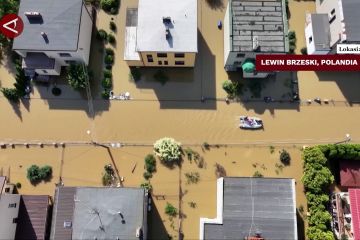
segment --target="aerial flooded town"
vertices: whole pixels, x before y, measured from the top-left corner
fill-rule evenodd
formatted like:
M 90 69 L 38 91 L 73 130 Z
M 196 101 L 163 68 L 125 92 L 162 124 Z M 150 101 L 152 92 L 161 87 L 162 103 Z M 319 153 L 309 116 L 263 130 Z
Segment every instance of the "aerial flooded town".
M 360 126 L 360 62 L 359 58 L 360 26 L 358 19 L 360 1 L 353 0 L 1 0 L 0 8 L 0 239 L 99 239 L 153 239 L 310 240 L 360 240 Z M 269 68 L 264 72 L 258 64 L 260 57 Z M 284 67 L 288 61 L 300 61 Z

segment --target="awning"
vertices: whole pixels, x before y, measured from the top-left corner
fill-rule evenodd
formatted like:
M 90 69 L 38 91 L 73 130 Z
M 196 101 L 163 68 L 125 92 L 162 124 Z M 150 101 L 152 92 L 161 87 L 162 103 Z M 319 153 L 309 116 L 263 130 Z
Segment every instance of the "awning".
M 242 68 L 244 72 L 249 73 L 253 73 L 255 69 L 255 65 L 254 63 L 250 61 L 246 61 L 243 65 L 242 63 Z

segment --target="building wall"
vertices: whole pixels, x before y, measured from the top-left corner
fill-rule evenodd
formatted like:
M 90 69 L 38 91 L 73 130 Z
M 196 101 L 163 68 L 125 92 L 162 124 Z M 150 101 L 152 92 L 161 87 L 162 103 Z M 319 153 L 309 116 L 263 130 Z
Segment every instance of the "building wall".
M 316 7 L 317 13 L 324 13 L 329 15 L 329 21 L 331 20 L 334 15 L 336 17 L 335 18 L 330 24 L 330 47 L 332 47 L 339 41 L 341 32 L 342 32 L 342 26 L 341 21 L 343 21 L 344 20 L 342 7 L 342 0 L 316 0 Z M 330 13 L 334 10 L 335 10 L 335 14 Z
M 305 36 L 307 51 L 308 54 L 310 55 L 314 54 L 315 55 L 325 55 L 329 53 L 329 51 L 327 50 L 322 51 L 316 50 L 315 45 L 315 43 L 313 35 L 313 30 L 312 25 L 311 23 L 307 25 L 305 29 Z M 312 38 L 313 40 L 310 44 L 309 38 Z
M 229 14 L 231 1 L 230 1 L 227 6 L 225 15 L 223 23 L 224 33 L 224 66 L 228 65 L 228 59 L 231 49 L 230 30 L 230 16 Z
M 159 57 L 157 56 L 158 52 L 141 52 L 141 57 L 143 60 L 144 66 L 153 67 L 193 67 L 195 64 L 196 53 L 184 53 L 184 57 L 182 58 L 175 58 L 175 53 L 166 53 L 168 57 Z M 183 61 L 185 65 L 177 65 L 176 66 L 175 61 Z M 153 62 L 149 62 L 147 56 L 147 55 L 151 55 L 153 59 Z M 164 61 L 168 61 L 168 65 L 165 65 Z M 163 64 L 159 64 L 159 61 L 163 62 L 161 63 Z
M 77 55 L 81 58 L 82 58 L 84 62 L 87 66 L 89 62 L 90 50 L 91 42 L 92 30 L 93 24 L 90 11 L 86 9 L 86 7 L 83 3 L 83 5 L 80 30 L 78 48 Z

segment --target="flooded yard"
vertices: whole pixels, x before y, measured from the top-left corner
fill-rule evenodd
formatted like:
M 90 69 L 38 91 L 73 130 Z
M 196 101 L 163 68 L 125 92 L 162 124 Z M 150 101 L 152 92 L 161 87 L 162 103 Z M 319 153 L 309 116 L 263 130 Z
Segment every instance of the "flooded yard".
M 154 204 L 149 216 L 150 226 L 150 236 L 156 239 L 164 238 L 169 234 L 177 238 L 177 231 L 180 225 L 178 218 L 175 218 L 171 221 L 164 211 L 166 203 L 170 203 L 181 210 L 183 218 L 182 225 L 182 230 L 186 239 L 197 239 L 199 235 L 199 223 L 200 217 L 214 218 L 216 214 L 216 184 L 215 163 L 224 167 L 223 176 L 252 176 L 257 170 L 266 177 L 273 177 L 296 178 L 297 206 L 306 206 L 303 188 L 300 179 L 302 175 L 302 164 L 300 147 L 296 146 L 287 148 L 291 156 L 291 164 L 280 170 L 277 166 L 280 162 L 278 153 L 283 147 L 276 147 L 272 150 L 269 145 L 263 147 L 223 147 L 206 149 L 199 147 L 191 148 L 200 154 L 204 162 L 200 165 L 184 156 L 181 166 L 169 169 L 157 161 L 157 169 L 150 181 L 153 187 L 152 197 Z M 104 165 L 115 163 L 121 177 L 124 177 L 123 186 L 128 187 L 138 187 L 144 180 L 142 175 L 144 171 L 144 157 L 153 151 L 151 147 L 126 147 L 119 149 L 111 149 L 111 156 L 103 147 L 92 147 L 70 146 L 65 148 L 37 147 L 17 147 L 13 149 L 1 149 L 0 164 L 4 175 L 10 175 L 10 182 L 20 182 L 22 186 L 19 192 L 23 194 L 46 194 L 53 195 L 60 176 L 65 186 L 101 186 L 101 180 Z M 42 182 L 35 186 L 31 185 L 26 178 L 26 170 L 31 164 L 44 165 L 48 164 L 53 167 L 53 177 L 50 182 Z M 197 171 L 200 177 L 199 183 L 188 183 L 185 174 Z M 180 187 L 183 194 L 180 202 Z M 196 206 L 190 206 L 191 201 Z

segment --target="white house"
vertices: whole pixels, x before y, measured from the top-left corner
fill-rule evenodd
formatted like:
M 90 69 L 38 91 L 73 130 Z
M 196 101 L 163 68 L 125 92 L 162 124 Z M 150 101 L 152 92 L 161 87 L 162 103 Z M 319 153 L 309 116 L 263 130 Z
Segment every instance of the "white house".
M 196 55 L 198 51 L 197 42 L 197 1 L 193 0 L 139 0 L 138 9 L 128 9 L 127 14 L 127 21 L 125 35 L 125 43 L 124 60 L 126 60 L 129 66 L 168 67 L 194 67 Z
M 306 14 L 306 21 L 305 34 L 308 54 L 321 54 L 336 53 L 336 45 L 339 43 L 360 43 L 360 23 L 358 19 L 358 11 L 360 8 L 360 1 L 356 0 L 316 0 L 316 14 Z
M 257 1 L 249 0 L 229 0 L 224 19 L 224 66 L 226 71 L 237 71 L 242 68 L 246 61 L 248 66 L 250 62 L 254 62 L 256 55 L 261 54 L 280 54 L 288 52 L 288 40 L 287 36 L 288 30 L 285 2 L 276 0 L 261 0 Z M 255 72 L 244 71 L 244 77 L 261 78 L 268 76 L 268 73 L 253 71 Z
M 89 61 L 91 39 L 92 25 L 93 24 L 91 14 L 82 0 L 21 0 L 19 11 L 18 15 L 21 17 L 24 23 L 24 29 L 21 35 L 14 39 L 13 50 L 23 57 L 22 66 L 25 71 L 26 75 L 33 77 L 36 73 L 39 75 L 60 75 L 61 67 L 66 66 L 73 62 L 81 62 L 87 65 Z

